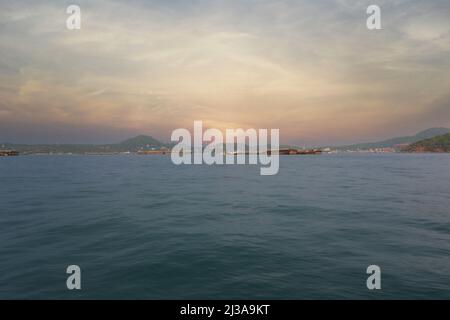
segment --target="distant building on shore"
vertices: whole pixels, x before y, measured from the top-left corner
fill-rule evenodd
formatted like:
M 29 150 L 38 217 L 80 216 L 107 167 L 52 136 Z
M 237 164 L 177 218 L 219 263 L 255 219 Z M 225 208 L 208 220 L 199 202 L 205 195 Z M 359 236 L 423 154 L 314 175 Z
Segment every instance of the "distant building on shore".
M 0 150 L 0 156 L 18 156 L 19 154 L 19 152 L 18 151 L 10 150 Z
M 160 149 L 146 150 L 140 150 L 136 153 L 139 155 L 165 155 L 170 154 L 170 149 L 164 147 Z

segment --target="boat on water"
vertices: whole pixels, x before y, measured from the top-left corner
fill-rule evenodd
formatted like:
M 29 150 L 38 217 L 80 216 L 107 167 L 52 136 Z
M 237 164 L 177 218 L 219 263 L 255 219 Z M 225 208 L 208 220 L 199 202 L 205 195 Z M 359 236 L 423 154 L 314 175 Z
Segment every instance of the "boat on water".
M 280 155 L 317 155 L 322 153 L 322 151 L 317 149 L 313 149 L 303 150 L 287 148 L 285 149 L 279 149 L 278 151 L 274 151 L 273 154 L 277 153 Z M 273 151 L 269 150 L 268 149 L 267 153 L 269 156 L 272 152 Z
M 14 150 L 0 150 L 0 156 L 18 156 L 19 154 L 19 152 Z
M 158 150 L 140 150 L 136 153 L 139 155 L 166 155 L 170 154 L 170 150 L 168 149 L 162 149 Z
M 322 152 L 322 150 L 312 149 L 310 150 L 297 150 L 297 153 L 295 154 L 302 155 L 314 155 L 321 154 Z

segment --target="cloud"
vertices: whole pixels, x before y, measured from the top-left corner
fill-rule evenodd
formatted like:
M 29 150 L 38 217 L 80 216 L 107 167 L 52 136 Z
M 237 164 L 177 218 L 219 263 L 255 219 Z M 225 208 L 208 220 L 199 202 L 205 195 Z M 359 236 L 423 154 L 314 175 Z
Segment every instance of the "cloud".
M 365 26 L 367 1 L 336 0 L 306 1 L 231 0 L 191 1 L 78 1 L 82 11 L 82 30 L 70 31 L 65 28 L 67 2 L 4 0 L 0 5 L 0 101 L 0 124 L 27 121 L 39 133 L 42 123 L 92 126 L 105 125 L 113 131 L 150 133 L 167 138 L 173 128 L 190 125 L 194 119 L 202 119 L 221 128 L 229 125 L 259 127 L 280 127 L 283 141 L 298 143 L 320 143 L 332 136 L 336 143 L 349 138 L 353 132 L 363 135 L 381 135 L 400 127 L 405 130 L 422 129 L 417 122 L 399 125 L 412 114 L 426 115 L 427 119 L 438 116 L 431 103 L 446 94 L 450 83 L 448 1 L 381 1 L 383 30 L 369 32 Z M 391 129 L 379 132 L 380 125 Z

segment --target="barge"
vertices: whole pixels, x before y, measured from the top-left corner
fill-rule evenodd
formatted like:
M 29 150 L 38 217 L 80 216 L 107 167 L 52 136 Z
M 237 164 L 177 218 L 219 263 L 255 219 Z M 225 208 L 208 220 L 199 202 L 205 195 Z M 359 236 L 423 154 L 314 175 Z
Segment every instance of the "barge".
M 19 152 L 18 151 L 10 150 L 0 150 L 0 156 L 18 156 L 19 154 Z

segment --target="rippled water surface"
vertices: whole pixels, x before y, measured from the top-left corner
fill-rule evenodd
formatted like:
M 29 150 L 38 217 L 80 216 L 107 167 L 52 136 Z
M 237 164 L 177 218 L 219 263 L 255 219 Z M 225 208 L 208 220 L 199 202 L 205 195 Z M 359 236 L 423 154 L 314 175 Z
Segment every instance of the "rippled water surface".
M 281 157 L 280 173 L 275 176 L 260 176 L 258 166 L 174 166 L 166 156 L 25 156 L 0 159 L 0 298 L 123 298 L 128 299 L 241 298 L 268 299 L 327 298 L 450 298 L 450 155 L 407 155 L 403 154 L 371 155 L 348 155 L 299 156 Z M 366 287 L 366 268 L 373 263 L 382 268 L 382 291 L 369 292 Z M 66 290 L 66 266 L 78 264 L 82 270 L 82 290 L 75 292 Z

